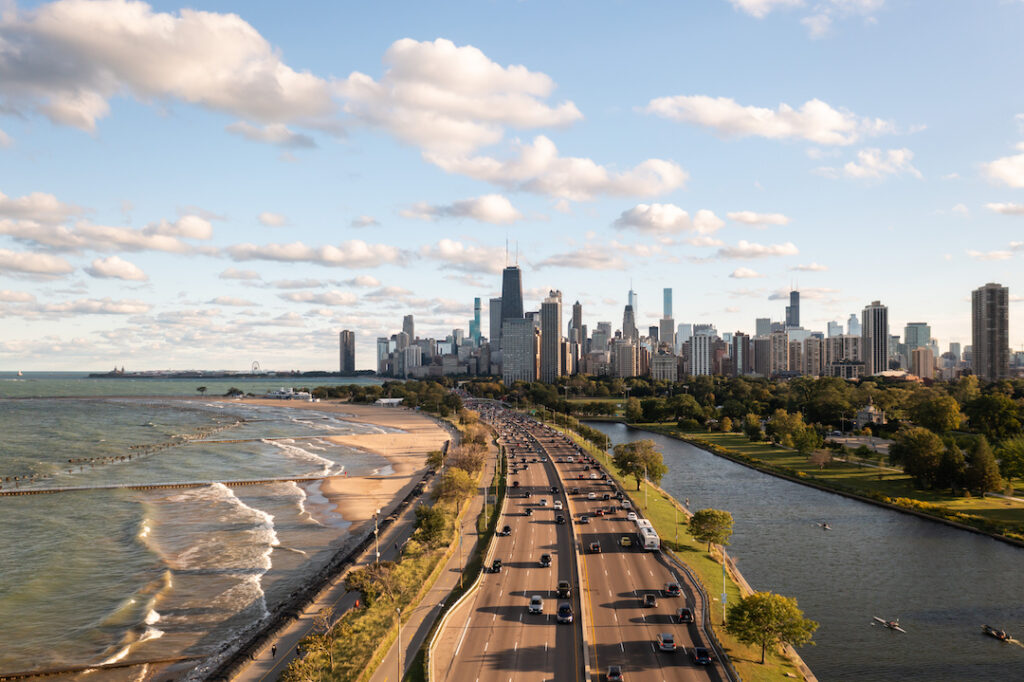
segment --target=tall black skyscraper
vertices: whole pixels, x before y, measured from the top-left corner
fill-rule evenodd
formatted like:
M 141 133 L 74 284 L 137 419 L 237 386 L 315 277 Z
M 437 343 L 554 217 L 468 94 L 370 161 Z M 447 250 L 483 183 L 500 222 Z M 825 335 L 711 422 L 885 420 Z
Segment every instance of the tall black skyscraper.
M 790 293 L 790 305 L 786 307 L 786 328 L 796 328 L 800 327 L 800 310 L 799 291 L 793 290 Z
M 1008 288 L 996 283 L 990 283 L 972 292 L 972 363 L 974 374 L 984 381 L 996 381 L 1007 378 L 1009 373 L 1008 306 L 1009 301 Z
M 339 334 L 340 344 L 340 373 L 351 373 L 355 372 L 355 341 L 354 332 L 350 330 L 344 330 Z
M 521 270 L 516 266 L 510 266 L 503 269 L 501 301 L 502 319 L 520 319 L 524 317 Z

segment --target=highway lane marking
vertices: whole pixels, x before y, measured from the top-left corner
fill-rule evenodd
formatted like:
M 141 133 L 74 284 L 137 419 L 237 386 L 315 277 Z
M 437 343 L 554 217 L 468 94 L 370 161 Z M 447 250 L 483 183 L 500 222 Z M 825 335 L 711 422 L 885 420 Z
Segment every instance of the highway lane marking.
M 453 658 L 457 658 L 465 637 L 468 631 L 469 624 L 472 618 L 468 618 L 464 627 L 463 632 L 460 638 L 456 649 Z
M 624 646 L 622 642 L 620 641 L 619 643 L 620 649 L 624 654 Z

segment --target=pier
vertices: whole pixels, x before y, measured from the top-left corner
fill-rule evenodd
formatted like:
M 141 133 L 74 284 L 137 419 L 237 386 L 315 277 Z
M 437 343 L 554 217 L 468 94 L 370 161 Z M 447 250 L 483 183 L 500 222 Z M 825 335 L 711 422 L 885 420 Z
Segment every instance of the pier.
M 175 657 L 162 659 L 118 662 L 105 665 L 99 664 L 88 666 L 79 666 L 62 668 L 42 669 L 31 671 L 0 673 L 0 681 L 7 680 L 17 680 L 88 672 L 95 671 L 121 669 L 145 665 L 177 663 L 186 661 L 199 660 L 199 657 Z
M 212 485 L 219 483 L 227 487 L 232 488 L 280 482 L 312 482 L 326 479 L 331 476 L 314 476 L 310 477 L 293 477 L 239 480 L 211 481 L 195 481 L 143 484 L 118 484 L 91 486 L 76 486 L 45 488 L 5 490 L 0 490 L 0 496 L 13 496 L 51 494 L 71 492 L 126 489 L 131 490 L 149 490 L 194 488 Z

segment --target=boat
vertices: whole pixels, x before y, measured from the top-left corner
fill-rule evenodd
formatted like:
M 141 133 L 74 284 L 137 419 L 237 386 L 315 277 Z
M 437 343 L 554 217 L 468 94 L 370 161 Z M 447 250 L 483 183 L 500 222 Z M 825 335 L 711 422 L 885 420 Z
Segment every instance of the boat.
M 819 526 L 824 530 L 832 530 L 830 526 L 827 522 L 823 522 L 816 524 Z
M 1009 634 L 1004 630 L 997 629 L 986 624 L 982 626 L 983 633 L 1004 642 L 1009 641 L 1011 638 Z
M 899 620 L 888 620 L 875 616 L 872 625 L 876 623 L 881 624 L 891 630 L 903 633 L 907 632 L 899 624 Z

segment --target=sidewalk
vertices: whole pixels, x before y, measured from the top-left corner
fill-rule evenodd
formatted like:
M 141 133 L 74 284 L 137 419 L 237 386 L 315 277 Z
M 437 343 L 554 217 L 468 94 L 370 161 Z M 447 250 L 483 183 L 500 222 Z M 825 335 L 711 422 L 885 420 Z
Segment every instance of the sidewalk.
M 402 625 L 400 642 L 396 641 L 390 648 L 369 682 L 397 682 L 404 676 L 436 621 L 440 616 L 447 597 L 458 584 L 462 566 L 474 550 L 478 540 L 476 521 L 482 509 L 486 490 L 493 477 L 497 462 L 498 448 L 492 443 L 488 443 L 489 454 L 485 462 L 479 494 L 470 501 L 468 510 L 463 517 L 464 532 L 461 552 L 456 550 L 446 564 L 435 583 L 411 613 L 408 621 Z M 398 675 L 398 652 L 401 648 L 402 677 Z

